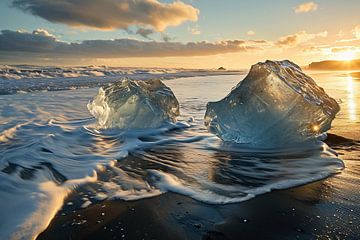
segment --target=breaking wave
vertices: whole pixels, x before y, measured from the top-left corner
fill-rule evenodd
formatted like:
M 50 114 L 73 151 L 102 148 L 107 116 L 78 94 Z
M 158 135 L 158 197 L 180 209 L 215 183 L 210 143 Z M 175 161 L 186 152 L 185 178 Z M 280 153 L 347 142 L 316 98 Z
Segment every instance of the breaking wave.
M 224 144 L 221 140 L 208 133 L 203 123 L 203 116 L 208 99 L 184 98 L 176 87 L 172 87 L 184 111 L 176 123 L 168 123 L 157 128 L 133 130 L 107 129 L 98 129 L 94 118 L 89 115 L 86 105 L 91 98 L 96 95 L 98 89 L 80 89 L 75 91 L 45 92 L 0 96 L 0 183 L 0 197 L 3 203 L 0 209 L 0 216 L 5 220 L 0 223 L 0 238 L 34 238 L 45 229 L 58 210 L 63 206 L 66 196 L 79 186 L 91 186 L 81 200 L 83 208 L 105 199 L 115 199 L 134 200 L 154 196 L 168 192 L 176 192 L 210 204 L 223 204 L 243 201 L 275 189 L 287 188 L 321 179 L 338 172 L 345 166 L 332 150 L 320 141 L 315 144 L 283 149 L 255 149 L 245 145 Z M 182 89 L 187 95 L 190 90 Z

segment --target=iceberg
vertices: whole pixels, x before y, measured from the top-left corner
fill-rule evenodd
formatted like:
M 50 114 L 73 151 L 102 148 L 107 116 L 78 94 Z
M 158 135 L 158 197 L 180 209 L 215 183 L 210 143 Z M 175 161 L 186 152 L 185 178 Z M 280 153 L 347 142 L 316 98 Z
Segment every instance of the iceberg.
M 90 101 L 87 106 L 91 114 L 97 119 L 98 125 L 102 128 L 111 128 L 115 127 L 123 129 L 131 129 L 154 128 L 158 127 L 167 122 L 175 122 L 176 118 L 179 114 L 179 104 L 176 98 L 170 88 L 166 86 L 163 82 L 157 79 L 144 81 L 142 80 L 137 80 L 123 79 L 123 80 L 103 88 L 100 88 L 98 94 L 93 101 Z
M 311 141 L 323 136 L 326 131 L 330 129 L 332 121 L 340 108 L 337 102 L 332 98 L 327 95 L 323 88 L 319 87 L 313 79 L 305 74 L 299 66 L 287 60 L 281 61 L 269 61 L 261 62 L 252 66 L 248 74 L 245 79 L 238 83 L 225 98 L 217 102 L 208 102 L 204 122 L 210 132 L 215 134 L 224 141 L 231 142 L 241 143 L 265 147 L 284 146 Z

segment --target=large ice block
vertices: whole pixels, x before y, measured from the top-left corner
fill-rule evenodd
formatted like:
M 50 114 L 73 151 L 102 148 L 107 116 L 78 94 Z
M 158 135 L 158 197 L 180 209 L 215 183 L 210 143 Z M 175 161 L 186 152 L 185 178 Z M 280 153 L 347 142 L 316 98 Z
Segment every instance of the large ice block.
M 250 71 L 243 81 L 239 82 L 237 86 L 223 99 L 217 102 L 208 102 L 205 117 L 205 124 L 210 132 L 214 133 L 223 140 L 227 141 L 265 146 L 274 146 L 294 144 L 311 140 L 330 129 L 332 121 L 340 108 L 336 101 L 327 95 L 323 89 L 316 84 L 314 80 L 303 72 L 299 66 L 287 60 L 283 61 L 268 61 L 256 64 L 251 67 Z
M 123 129 L 151 128 L 158 127 L 165 122 L 174 122 L 179 114 L 179 104 L 171 89 L 159 80 L 148 80 L 148 81 L 124 79 L 116 83 L 104 88 L 100 88 L 99 92 L 93 101 L 89 102 L 87 106 L 90 112 L 97 120 L 100 127 L 107 128 L 117 127 Z

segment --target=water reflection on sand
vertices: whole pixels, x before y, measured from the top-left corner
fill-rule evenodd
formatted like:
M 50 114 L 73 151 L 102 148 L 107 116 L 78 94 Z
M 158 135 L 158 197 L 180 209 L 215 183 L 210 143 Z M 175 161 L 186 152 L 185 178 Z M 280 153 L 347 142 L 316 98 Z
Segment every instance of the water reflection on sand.
M 92 122 L 85 105 L 96 94 L 97 89 L 11 95 L 7 96 L 0 96 L 0 111 L 2 115 L 0 130 L 0 150 L 3 184 L 11 178 L 15 187 L 20 182 L 31 181 L 20 177 L 30 170 L 34 175 L 45 171 L 45 176 L 62 175 L 64 180 L 85 177 L 99 163 L 106 163 L 106 167 L 99 169 L 99 181 L 88 185 L 87 193 L 76 195 L 81 207 L 82 199 L 90 199 L 95 202 L 96 196 L 101 193 L 108 197 L 116 197 L 128 200 L 158 195 L 167 191 L 177 192 L 205 202 L 217 203 L 236 202 L 247 199 L 272 189 L 288 187 L 315 180 L 336 172 L 342 168 L 342 164 L 335 156 L 321 148 L 307 152 L 308 151 L 260 152 L 227 148 L 220 140 L 207 133 L 202 121 L 207 101 L 215 101 L 224 97 L 244 76 L 218 76 L 216 77 L 200 77 L 169 80 L 165 83 L 172 88 L 181 105 L 182 113 L 180 120 L 184 122 L 191 118 L 190 126 L 143 136 L 132 143 L 139 144 L 140 149 L 134 148 L 125 159 L 121 148 L 129 142 L 122 134 L 116 131 L 98 131 L 90 127 Z M 320 200 L 330 195 L 337 200 L 344 197 L 355 203 L 359 203 L 359 197 L 353 193 L 358 190 L 360 170 L 359 165 L 360 150 L 358 143 L 360 137 L 359 112 L 359 80 L 346 73 L 311 72 L 315 79 L 330 95 L 339 101 L 342 109 L 335 120 L 331 132 L 335 135 L 328 139 L 329 145 L 338 151 L 346 166 L 345 171 L 322 182 L 332 186 L 331 193 L 313 195 Z M 32 199 L 17 186 L 17 194 L 9 197 L 23 197 L 28 204 Z M 3 205 L 0 212 L 9 219 L 14 215 Z M 10 163 L 16 163 L 16 171 L 8 172 Z M 29 212 L 38 207 L 38 202 L 32 201 L 33 205 Z M 48 197 L 56 197 L 56 193 L 50 192 Z M 36 191 L 37 182 L 33 181 L 33 186 Z M 19 225 L 23 219 L 15 219 Z M 0 191 L 7 191 L 4 186 Z M 61 207 L 61 202 L 56 207 Z

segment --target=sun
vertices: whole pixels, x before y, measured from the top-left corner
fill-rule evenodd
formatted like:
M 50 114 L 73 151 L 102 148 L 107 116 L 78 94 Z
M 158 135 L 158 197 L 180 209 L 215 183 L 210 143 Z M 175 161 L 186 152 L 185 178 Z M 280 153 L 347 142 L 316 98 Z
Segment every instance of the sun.
M 355 59 L 356 57 L 356 53 L 352 51 L 342 51 L 344 52 L 339 52 L 335 54 L 336 59 L 346 61 L 350 61 Z

